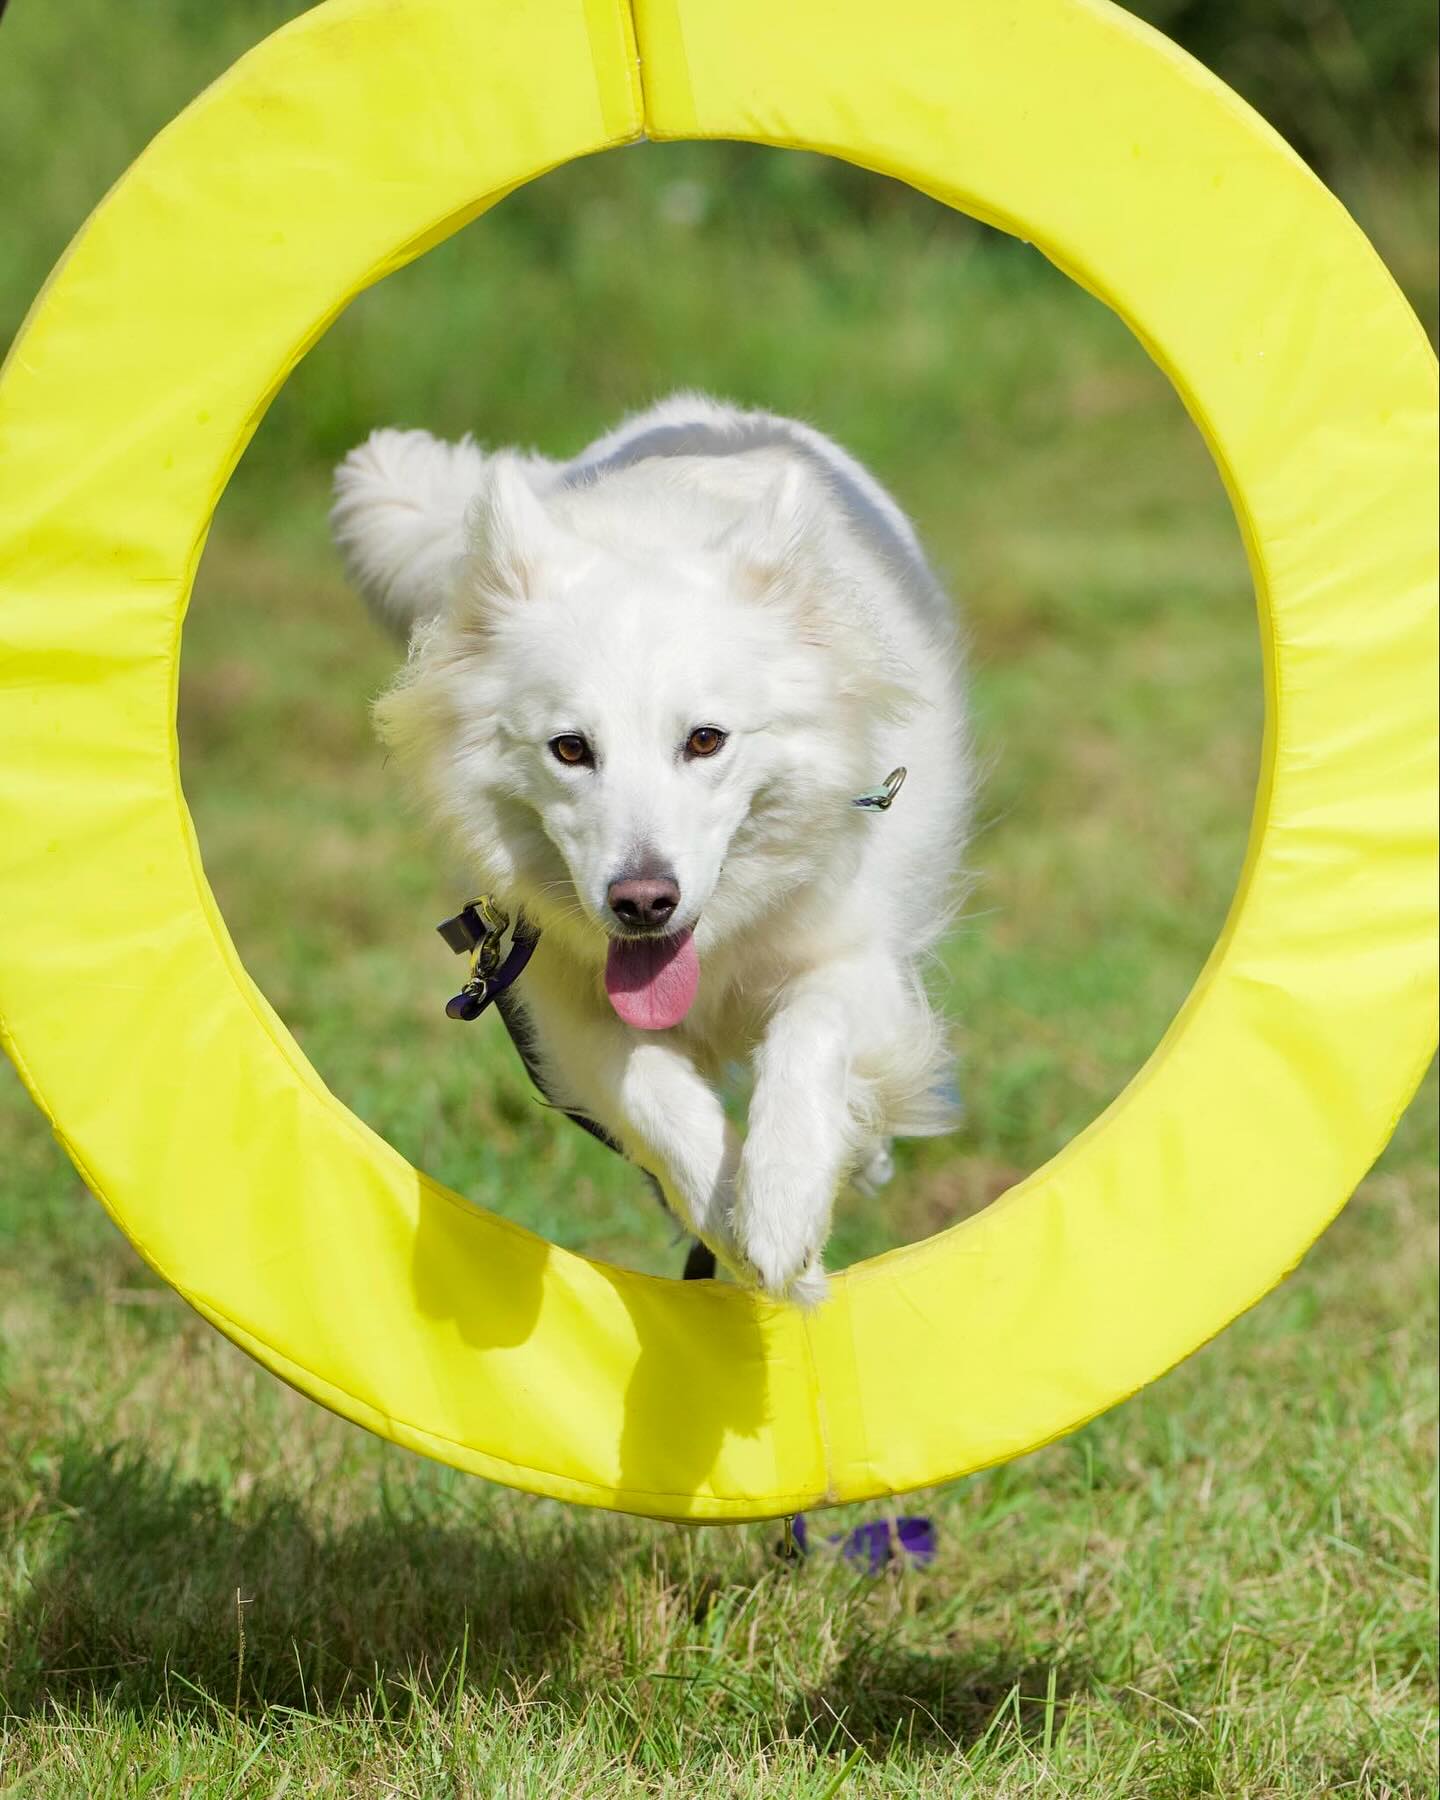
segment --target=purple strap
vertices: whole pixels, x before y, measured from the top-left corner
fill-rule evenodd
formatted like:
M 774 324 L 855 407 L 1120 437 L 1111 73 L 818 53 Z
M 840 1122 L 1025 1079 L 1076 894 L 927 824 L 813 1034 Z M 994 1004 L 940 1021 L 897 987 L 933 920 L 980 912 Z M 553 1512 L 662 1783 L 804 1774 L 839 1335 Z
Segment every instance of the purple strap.
M 522 919 L 515 926 L 510 950 L 499 969 L 481 983 L 483 991 L 477 993 L 468 987 L 448 1001 L 445 1011 L 450 1018 L 468 1022 L 475 1019 L 516 981 L 527 965 L 539 940 L 540 932 Z

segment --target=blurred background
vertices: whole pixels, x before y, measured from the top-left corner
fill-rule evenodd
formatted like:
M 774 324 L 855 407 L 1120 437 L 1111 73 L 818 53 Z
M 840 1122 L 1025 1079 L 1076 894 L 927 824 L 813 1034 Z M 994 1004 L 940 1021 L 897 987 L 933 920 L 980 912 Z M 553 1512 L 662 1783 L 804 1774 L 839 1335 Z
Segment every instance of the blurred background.
M 564 1512 L 422 1464 L 301 1402 L 190 1315 L 116 1234 L 0 1061 L 0 1788 L 19 1769 L 35 1794 L 280 1793 L 352 1793 L 677 1793 L 675 1767 L 734 1795 L 957 1794 L 957 1754 L 980 1759 L 985 1794 L 1396 1796 L 1434 1792 L 1435 1072 L 1375 1173 L 1294 1279 L 1165 1381 L 1055 1447 L 931 1497 L 943 1553 L 920 1584 L 769 1580 L 771 1531 L 690 1535 Z M 839 1208 L 833 1264 L 930 1232 L 990 1202 L 1096 1116 L 1152 1051 L 1220 930 L 1247 836 L 1263 705 L 1252 597 L 1234 519 L 1204 445 L 1165 381 L 1121 323 L 1029 249 L 878 177 L 802 154 L 710 144 L 634 147 L 555 172 L 353 303 L 280 393 L 219 508 L 187 625 L 181 701 L 182 772 L 214 887 L 245 961 L 334 1090 L 413 1160 L 470 1197 L 588 1253 L 674 1273 L 681 1254 L 633 1171 L 538 1105 L 496 1020 L 458 1028 L 441 1014 L 458 969 L 432 928 L 460 899 L 371 735 L 368 705 L 398 661 L 342 584 L 324 524 L 332 463 L 376 426 L 402 424 L 571 454 L 623 412 L 683 384 L 811 419 L 870 463 L 915 517 L 968 622 L 983 782 L 971 899 L 935 974 L 955 1026 L 968 1121 L 955 1137 L 907 1148 L 884 1197 Z M 279 0 L 12 0 L 0 25 L 0 346 L 86 214 L 158 126 L 298 5 Z M 1141 0 L 1139 7 L 1265 112 L 1344 199 L 1436 335 L 1436 15 L 1428 0 Z M 464 1745 L 490 1772 L 450 1782 Z

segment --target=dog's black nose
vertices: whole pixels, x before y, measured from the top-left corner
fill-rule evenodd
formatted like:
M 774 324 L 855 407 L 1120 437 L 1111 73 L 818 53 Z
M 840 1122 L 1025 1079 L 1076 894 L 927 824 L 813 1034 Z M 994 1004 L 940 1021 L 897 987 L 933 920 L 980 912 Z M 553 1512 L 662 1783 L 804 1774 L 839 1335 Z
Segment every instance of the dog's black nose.
M 662 926 L 671 918 L 680 901 L 680 888 L 672 876 L 663 875 L 654 877 L 633 877 L 620 879 L 612 883 L 607 890 L 607 900 L 613 914 L 623 927 L 631 931 L 652 929 Z

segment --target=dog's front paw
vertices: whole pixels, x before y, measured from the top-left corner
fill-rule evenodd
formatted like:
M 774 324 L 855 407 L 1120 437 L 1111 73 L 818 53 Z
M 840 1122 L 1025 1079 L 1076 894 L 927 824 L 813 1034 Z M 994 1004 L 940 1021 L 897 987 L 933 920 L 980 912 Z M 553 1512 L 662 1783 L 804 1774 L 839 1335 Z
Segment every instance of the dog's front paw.
M 788 1205 L 772 1194 L 763 1200 L 743 1182 L 733 1218 L 734 1233 L 745 1262 L 750 1283 L 776 1298 L 791 1298 L 803 1304 L 815 1304 L 825 1297 L 826 1283 L 820 1260 L 813 1207 Z

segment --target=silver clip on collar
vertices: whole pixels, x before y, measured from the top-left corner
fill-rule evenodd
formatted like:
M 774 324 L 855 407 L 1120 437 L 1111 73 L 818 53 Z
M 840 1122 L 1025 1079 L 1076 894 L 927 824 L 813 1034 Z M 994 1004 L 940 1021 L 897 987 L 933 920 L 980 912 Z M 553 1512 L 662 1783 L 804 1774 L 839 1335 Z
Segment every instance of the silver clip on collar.
M 858 808 L 879 812 L 888 811 L 906 778 L 907 770 L 902 766 L 891 771 L 880 787 L 866 792 L 853 798 L 851 804 Z

